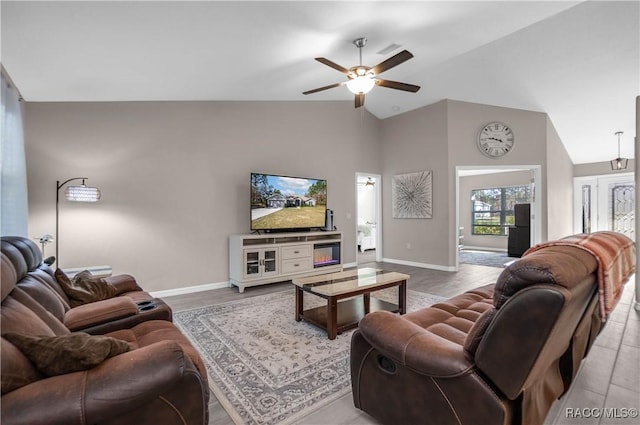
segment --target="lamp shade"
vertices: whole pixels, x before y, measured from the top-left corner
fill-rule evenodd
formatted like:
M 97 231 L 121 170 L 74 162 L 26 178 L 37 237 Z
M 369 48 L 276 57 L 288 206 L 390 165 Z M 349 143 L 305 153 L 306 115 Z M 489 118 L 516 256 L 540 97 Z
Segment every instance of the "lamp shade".
M 611 169 L 615 171 L 618 170 L 623 170 L 627 168 L 628 159 L 626 158 L 616 158 L 610 161 L 611 167 Z
M 357 94 L 361 93 L 365 94 L 369 92 L 375 86 L 375 81 L 372 74 L 366 74 L 365 75 L 361 75 L 350 80 L 346 82 L 347 87 L 353 94 Z
M 65 195 L 66 199 L 70 201 L 81 202 L 96 202 L 101 198 L 101 193 L 99 189 L 95 187 L 89 187 L 85 185 L 79 186 L 68 186 L 65 191 Z

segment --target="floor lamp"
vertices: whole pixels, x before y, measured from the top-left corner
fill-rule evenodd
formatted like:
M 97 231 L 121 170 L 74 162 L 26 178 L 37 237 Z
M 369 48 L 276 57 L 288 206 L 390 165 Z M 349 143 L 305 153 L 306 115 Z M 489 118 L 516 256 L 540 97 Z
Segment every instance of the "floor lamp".
M 60 181 L 56 181 L 56 217 L 55 240 L 57 263 L 58 268 L 60 267 L 59 242 L 59 197 L 60 189 L 66 184 L 76 180 L 82 180 L 81 186 L 67 186 L 65 193 L 65 198 L 70 201 L 79 202 L 96 202 L 101 198 L 101 193 L 99 189 L 95 187 L 89 187 L 85 185 L 86 177 L 75 177 L 77 178 L 72 178 L 60 183 Z

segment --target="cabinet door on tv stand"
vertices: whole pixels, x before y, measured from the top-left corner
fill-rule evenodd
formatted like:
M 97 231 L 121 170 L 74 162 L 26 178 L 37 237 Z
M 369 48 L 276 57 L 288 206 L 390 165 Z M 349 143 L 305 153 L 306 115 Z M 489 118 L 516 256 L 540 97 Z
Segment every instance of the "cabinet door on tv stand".
M 244 250 L 244 278 L 264 277 L 279 274 L 278 257 L 278 248 L 267 248 L 265 249 L 256 249 Z
M 244 277 L 260 276 L 260 264 L 259 251 L 245 251 L 244 256 Z
M 263 266 L 262 275 L 266 276 L 279 273 L 277 249 L 265 249 L 263 252 Z

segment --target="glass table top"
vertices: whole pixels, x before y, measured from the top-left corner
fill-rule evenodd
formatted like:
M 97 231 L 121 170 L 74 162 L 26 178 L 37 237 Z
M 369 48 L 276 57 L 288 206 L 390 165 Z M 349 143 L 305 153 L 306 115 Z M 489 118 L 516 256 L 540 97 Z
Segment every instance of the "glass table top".
M 410 278 L 409 275 L 397 272 L 392 272 L 371 268 L 356 269 L 307 277 L 295 278 L 292 280 L 293 284 L 309 292 L 327 296 L 332 296 L 346 294 L 366 288 L 373 288 L 395 282 L 399 282 Z

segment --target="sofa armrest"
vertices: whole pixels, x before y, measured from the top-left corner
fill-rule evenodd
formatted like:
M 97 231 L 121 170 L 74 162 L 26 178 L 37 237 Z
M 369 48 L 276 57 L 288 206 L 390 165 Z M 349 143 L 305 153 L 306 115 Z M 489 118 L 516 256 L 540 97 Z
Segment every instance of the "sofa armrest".
M 142 406 L 165 392 L 178 383 L 186 372 L 190 361 L 176 342 L 163 341 L 107 359 L 93 369 L 56 376 L 34 382 L 2 396 L 2 421 L 16 425 L 36 425 L 40 424 L 57 425 L 82 425 L 106 421 Z
M 137 283 L 136 279 L 132 276 L 127 274 L 120 274 L 122 275 L 111 276 L 103 278 L 105 282 L 116 289 L 116 294 L 118 295 L 127 292 L 137 291 L 141 291 L 142 289 Z
M 463 346 L 438 335 L 413 323 L 398 315 L 385 311 L 377 311 L 367 315 L 360 321 L 358 329 L 367 342 L 384 355 L 404 366 L 415 370 L 423 374 L 434 377 L 450 377 L 464 374 L 474 365 L 466 358 Z
M 63 321 L 65 326 L 72 331 L 84 329 L 93 326 L 138 314 L 138 308 L 134 301 L 128 297 L 117 297 L 99 301 L 86 304 L 73 308 L 66 312 Z

